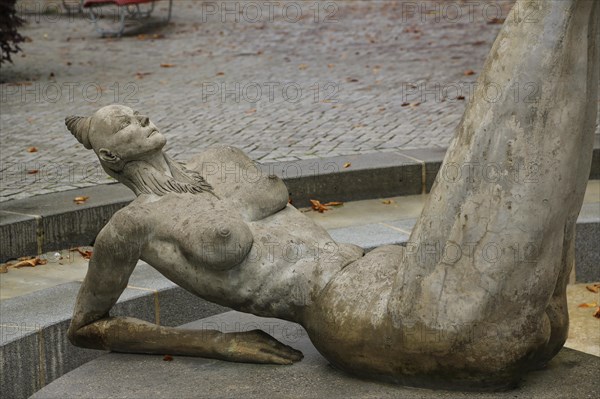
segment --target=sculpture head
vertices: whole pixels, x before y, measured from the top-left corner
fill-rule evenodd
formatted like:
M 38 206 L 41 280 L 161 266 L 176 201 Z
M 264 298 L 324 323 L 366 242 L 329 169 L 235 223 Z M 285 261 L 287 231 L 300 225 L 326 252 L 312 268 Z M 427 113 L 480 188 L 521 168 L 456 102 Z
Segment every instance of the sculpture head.
M 120 105 L 110 105 L 102 108 L 89 117 L 69 116 L 65 120 L 68 130 L 88 149 L 93 149 L 103 165 L 114 171 L 120 171 L 127 162 L 141 160 L 162 150 L 167 140 L 158 130 L 148 117 L 137 112 L 128 107 Z
M 85 148 L 94 150 L 104 169 L 108 174 L 126 185 L 134 191 L 136 195 L 153 193 L 157 195 L 163 195 L 169 192 L 188 193 L 212 192 L 212 187 L 196 171 L 190 171 L 167 156 L 162 150 L 166 143 L 166 139 L 158 130 L 148 117 L 137 112 L 128 107 L 120 105 L 111 105 L 101 108 L 90 117 L 70 116 L 65 118 L 65 123 L 68 129 Z M 157 158 L 161 159 L 165 167 L 157 168 L 151 160 Z

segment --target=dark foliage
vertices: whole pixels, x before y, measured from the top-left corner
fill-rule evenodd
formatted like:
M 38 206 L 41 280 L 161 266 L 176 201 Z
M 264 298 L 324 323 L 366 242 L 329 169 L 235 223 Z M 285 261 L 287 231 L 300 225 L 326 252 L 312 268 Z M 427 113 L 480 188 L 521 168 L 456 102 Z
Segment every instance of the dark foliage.
M 7 61 L 12 62 L 11 57 L 11 53 L 16 53 L 21 50 L 17 43 L 24 42 L 24 37 L 17 32 L 17 28 L 21 26 L 24 21 L 18 15 L 17 17 L 15 6 L 16 0 L 0 0 L 0 45 L 1 49 L 0 58 L 0 63 Z

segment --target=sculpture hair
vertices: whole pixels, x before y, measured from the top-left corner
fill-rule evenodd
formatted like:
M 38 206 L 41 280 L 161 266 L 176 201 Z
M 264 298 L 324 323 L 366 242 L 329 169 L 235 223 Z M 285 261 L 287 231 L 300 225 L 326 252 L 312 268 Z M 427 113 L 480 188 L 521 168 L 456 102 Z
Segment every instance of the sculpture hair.
M 71 116 L 65 117 L 65 123 L 67 128 L 86 149 L 92 149 L 92 147 L 89 138 L 91 123 L 91 117 Z

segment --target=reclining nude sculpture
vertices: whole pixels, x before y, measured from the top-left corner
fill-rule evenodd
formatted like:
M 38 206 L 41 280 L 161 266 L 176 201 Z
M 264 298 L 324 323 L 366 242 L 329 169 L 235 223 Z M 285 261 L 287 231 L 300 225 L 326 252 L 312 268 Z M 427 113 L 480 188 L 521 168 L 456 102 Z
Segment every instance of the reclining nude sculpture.
M 67 127 L 86 148 L 94 150 L 106 172 L 133 190 L 138 198 L 113 216 L 97 237 L 89 269 L 78 296 L 68 338 L 77 346 L 124 352 L 199 356 L 242 362 L 289 364 L 301 360 L 303 354 L 260 331 L 227 333 L 170 328 L 127 317 L 110 317 L 109 312 L 126 286 L 138 259 L 145 261 L 175 283 L 206 300 L 248 313 L 294 321 L 304 326 L 317 350 L 335 367 L 355 375 L 408 385 L 460 389 L 502 389 L 514 386 L 524 371 L 542 367 L 563 347 L 568 329 L 565 287 L 573 264 L 575 224 L 582 202 L 590 167 L 598 99 L 598 27 L 600 3 L 586 0 L 518 1 L 498 35 L 443 165 L 494 165 L 495 178 L 437 179 L 407 246 L 382 246 L 365 255 L 360 247 L 338 243 L 331 252 L 332 239 L 327 232 L 289 204 L 285 184 L 273 175 L 248 180 L 231 173 L 202 174 L 207 165 L 218 165 L 223 170 L 254 168 L 252 161 L 237 149 L 225 146 L 208 149 L 183 167 L 161 151 L 166 141 L 149 119 L 122 105 L 105 106 L 89 117 L 66 117 Z M 527 102 L 508 86 L 534 84 Z M 454 255 L 430 256 L 428 248 L 448 248 Z M 525 164 L 526 179 L 514 178 L 511 171 Z M 486 91 L 491 85 L 502 88 L 493 102 Z M 517 12 L 529 9 L 527 19 Z

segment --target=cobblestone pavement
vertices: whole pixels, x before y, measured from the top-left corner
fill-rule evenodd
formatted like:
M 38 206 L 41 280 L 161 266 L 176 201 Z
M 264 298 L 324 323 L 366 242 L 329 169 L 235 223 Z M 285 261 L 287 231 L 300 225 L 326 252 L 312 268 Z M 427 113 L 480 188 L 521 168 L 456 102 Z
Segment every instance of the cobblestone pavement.
M 30 0 L 18 3 L 27 24 L 21 32 L 32 40 L 22 45 L 24 53 L 16 56 L 14 65 L 2 65 L 0 134 L 2 201 L 109 182 L 92 153 L 84 150 L 64 128 L 64 116 L 71 114 L 87 115 L 104 105 L 118 101 L 148 114 L 169 139 L 167 151 L 183 161 L 216 142 L 239 146 L 253 158 L 262 162 L 395 150 L 399 148 L 447 147 L 461 116 L 488 51 L 513 1 L 327 1 L 245 2 L 175 1 L 171 24 L 119 39 L 100 39 L 87 18 L 54 12 L 59 2 Z M 517 81 L 511 89 L 526 97 L 535 89 Z M 164 14 L 167 2 L 161 1 L 154 14 Z M 38 152 L 27 152 L 32 145 Z

